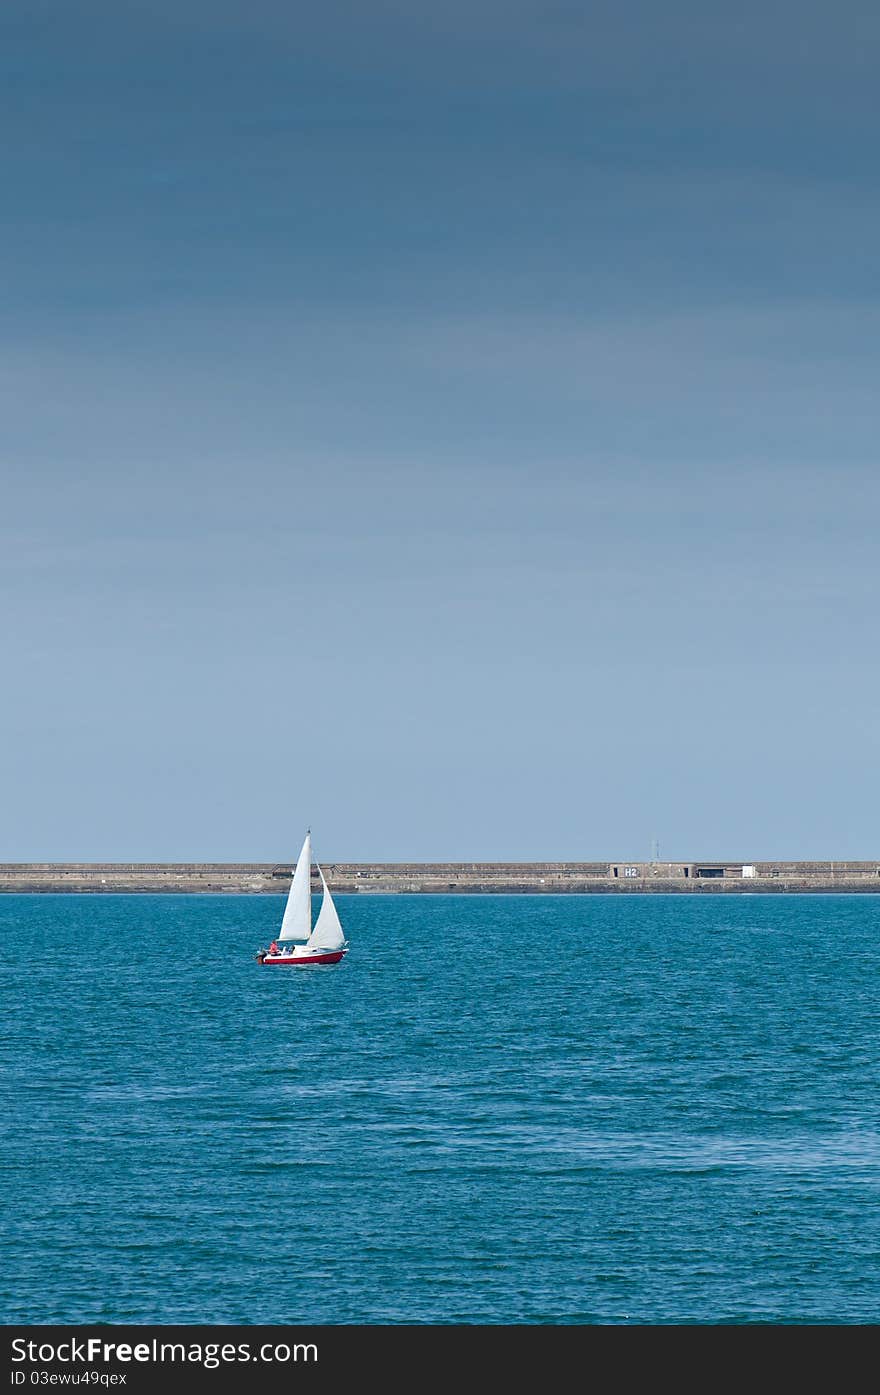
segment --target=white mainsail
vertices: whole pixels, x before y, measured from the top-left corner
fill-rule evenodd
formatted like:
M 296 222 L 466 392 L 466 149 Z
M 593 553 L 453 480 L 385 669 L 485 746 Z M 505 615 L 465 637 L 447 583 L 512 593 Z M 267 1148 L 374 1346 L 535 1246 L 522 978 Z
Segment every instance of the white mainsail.
M 278 939 L 285 942 L 309 940 L 311 929 L 311 891 L 310 887 L 311 847 L 310 832 L 307 832 L 295 869 Z
M 322 870 L 319 865 L 318 869 L 322 886 L 323 898 L 318 917 L 308 942 L 309 947 L 326 950 L 334 950 L 342 948 L 346 942 L 339 918 Z

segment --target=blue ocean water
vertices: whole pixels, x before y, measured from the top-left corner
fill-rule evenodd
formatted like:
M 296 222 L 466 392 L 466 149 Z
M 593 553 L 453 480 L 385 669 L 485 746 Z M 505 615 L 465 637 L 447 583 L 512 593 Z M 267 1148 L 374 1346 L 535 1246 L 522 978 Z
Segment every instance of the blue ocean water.
M 880 898 L 872 896 L 339 896 L 338 906 L 353 948 L 338 968 L 262 969 L 252 956 L 278 930 L 280 897 L 6 896 L 0 898 L 2 1129 L 0 1188 L 6 1215 L 0 1310 L 2 1322 L 275 1323 L 868 1323 L 880 1317 Z

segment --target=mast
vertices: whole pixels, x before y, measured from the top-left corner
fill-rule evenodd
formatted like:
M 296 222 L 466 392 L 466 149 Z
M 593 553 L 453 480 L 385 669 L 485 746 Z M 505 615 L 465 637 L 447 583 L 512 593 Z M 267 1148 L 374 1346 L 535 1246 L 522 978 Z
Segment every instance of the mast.
M 294 872 L 278 939 L 285 942 L 297 941 L 302 942 L 308 941 L 311 931 L 311 838 L 308 830 Z

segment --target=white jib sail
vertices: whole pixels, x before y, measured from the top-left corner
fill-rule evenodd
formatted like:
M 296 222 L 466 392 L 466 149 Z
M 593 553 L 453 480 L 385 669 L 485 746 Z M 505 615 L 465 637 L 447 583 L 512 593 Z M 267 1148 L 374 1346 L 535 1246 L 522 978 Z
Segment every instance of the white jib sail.
M 339 918 L 322 870 L 319 865 L 318 869 L 321 881 L 323 896 L 321 907 L 315 926 L 308 941 L 309 947 L 326 950 L 341 949 L 346 942 Z
M 311 843 L 310 834 L 307 832 L 295 869 L 278 939 L 282 941 L 308 941 L 311 929 L 311 894 L 310 887 Z

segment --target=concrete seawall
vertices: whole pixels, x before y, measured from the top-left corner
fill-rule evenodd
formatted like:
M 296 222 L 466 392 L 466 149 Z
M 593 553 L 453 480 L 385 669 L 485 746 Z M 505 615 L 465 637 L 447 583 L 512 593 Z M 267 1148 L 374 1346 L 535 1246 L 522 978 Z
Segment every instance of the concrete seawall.
M 334 892 L 368 894 L 411 893 L 437 894 L 498 893 L 624 894 L 633 893 L 730 894 L 768 892 L 859 892 L 880 894 L 880 858 L 875 862 L 665 862 L 435 863 L 324 864 L 328 884 Z M 0 863 L 0 893 L 58 893 L 63 892 L 130 893 L 284 894 L 290 886 L 291 864 L 181 863 Z M 313 867 L 313 891 L 321 889 Z

